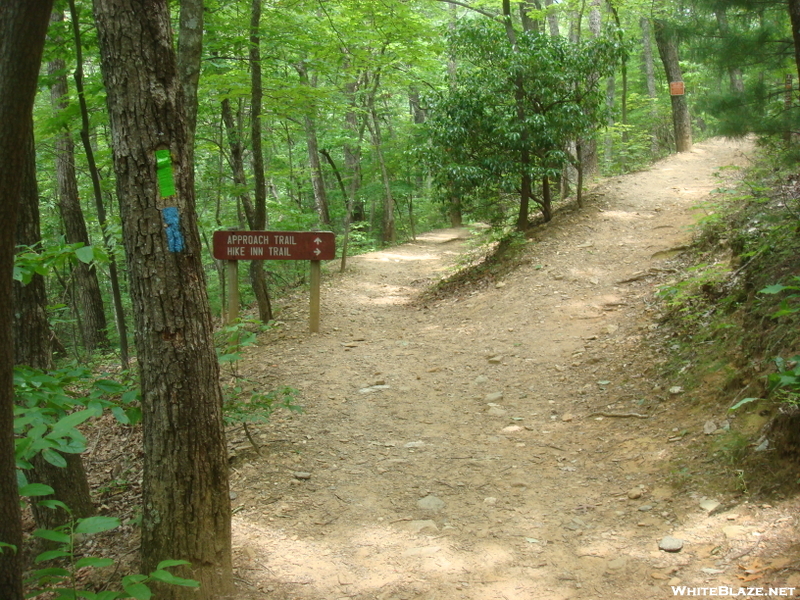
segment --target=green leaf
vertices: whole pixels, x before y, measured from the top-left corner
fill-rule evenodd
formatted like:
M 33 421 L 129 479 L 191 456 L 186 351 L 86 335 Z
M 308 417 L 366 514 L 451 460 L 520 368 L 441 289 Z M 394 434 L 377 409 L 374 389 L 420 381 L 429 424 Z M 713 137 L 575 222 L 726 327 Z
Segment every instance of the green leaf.
M 100 568 L 108 566 L 114 564 L 114 560 L 110 558 L 90 557 L 84 557 L 75 562 L 75 568 L 92 567 L 96 568 Z
M 60 508 L 64 510 L 69 513 L 71 513 L 71 511 L 67 505 L 63 502 L 55 499 L 48 499 L 44 500 L 38 501 L 38 505 L 46 508 L 53 509 Z
M 123 593 L 115 591 L 104 591 L 96 594 L 95 600 L 115 600 L 119 598 L 123 597 Z
M 66 434 L 90 418 L 94 416 L 94 411 L 86 409 L 67 415 L 54 424 L 51 433 L 46 437 L 60 437 Z
M 118 406 L 113 406 L 111 410 L 112 413 L 119 423 L 130 426 L 131 422 L 126 412 L 122 407 Z
M 200 583 L 195 580 L 178 577 L 167 571 L 163 570 L 157 570 L 150 573 L 150 577 L 154 580 L 173 585 L 178 585 L 188 587 L 199 587 Z
M 41 453 L 42 457 L 48 462 L 56 467 L 63 468 L 67 466 L 66 460 L 64 458 L 60 453 L 56 451 L 51 448 L 44 448 Z
M 75 250 L 75 256 L 82 262 L 86 264 L 91 263 L 94 257 L 94 251 L 92 246 L 84 246 Z
M 25 497 L 45 496 L 54 494 L 53 488 L 45 484 L 39 483 L 30 483 L 19 489 L 19 495 Z
M 164 560 L 159 562 L 157 566 L 157 570 L 162 570 L 170 567 L 177 566 L 190 565 L 191 563 L 185 560 Z
M 775 284 L 762 289 L 758 293 L 767 294 L 776 294 L 781 292 L 786 289 L 790 289 L 789 287 L 781 284 Z
M 760 398 L 744 398 L 729 408 L 729 410 L 735 410 L 746 404 L 756 401 L 760 400 Z
M 57 578 L 68 577 L 70 576 L 70 572 L 63 568 L 58 568 L 54 567 L 52 568 L 48 568 L 37 570 L 32 574 L 32 580 L 40 580 L 48 578 L 57 577 Z
M 121 598 L 125 596 L 123 592 L 115 591 L 110 591 L 106 591 L 100 592 L 95 596 L 95 600 L 115 600 Z
M 9 544 L 4 542 L 0 542 L 0 554 L 5 553 L 5 549 L 9 549 L 12 553 L 16 553 L 16 546 L 12 544 Z
M 70 552 L 59 550 L 52 550 L 43 552 L 36 556 L 34 561 L 36 564 L 57 558 L 61 558 L 67 556 L 71 556 Z
M 33 532 L 33 536 L 36 537 L 52 541 L 59 543 L 68 544 L 71 538 L 68 534 L 60 532 L 55 530 L 45 529 L 38 529 Z
M 147 585 L 143 583 L 135 583 L 127 585 L 123 584 L 124 590 L 133 598 L 137 600 L 148 600 L 152 597 L 152 593 Z
M 92 534 L 110 530 L 119 526 L 120 522 L 118 518 L 101 516 L 80 519 L 75 529 L 75 533 Z

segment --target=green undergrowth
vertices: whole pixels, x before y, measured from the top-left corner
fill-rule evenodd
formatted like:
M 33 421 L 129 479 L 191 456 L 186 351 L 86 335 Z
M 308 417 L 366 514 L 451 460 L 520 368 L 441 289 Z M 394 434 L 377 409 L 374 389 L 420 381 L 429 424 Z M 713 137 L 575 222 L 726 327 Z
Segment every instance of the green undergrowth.
M 697 435 L 690 451 L 704 456 L 701 467 L 684 465 L 677 470 L 685 484 L 687 468 L 696 476 L 719 484 L 729 491 L 750 495 L 796 494 L 800 489 L 800 433 L 800 365 L 800 178 L 796 174 L 796 166 L 788 167 L 781 163 L 781 154 L 764 148 L 758 160 L 741 178 L 739 184 L 717 188 L 710 201 L 698 208 L 702 215 L 693 247 L 684 260 L 679 274 L 657 291 L 663 316 L 662 331 L 668 357 L 661 375 L 680 382 L 687 391 L 682 401 L 692 398 L 690 409 L 702 429 L 703 420 L 712 418 L 725 426 L 712 435 Z

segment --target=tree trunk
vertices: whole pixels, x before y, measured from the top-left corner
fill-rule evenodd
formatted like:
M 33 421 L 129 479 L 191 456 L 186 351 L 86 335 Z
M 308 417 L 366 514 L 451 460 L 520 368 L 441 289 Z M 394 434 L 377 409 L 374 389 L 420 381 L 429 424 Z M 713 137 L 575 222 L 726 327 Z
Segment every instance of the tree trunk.
M 554 6 L 558 7 L 554 0 L 545 0 L 545 7 L 547 7 L 547 20 L 549 32 L 552 37 L 556 38 L 560 37 L 558 13 L 556 8 L 550 8 Z
M 171 35 L 168 0 L 95 0 L 94 5 L 113 144 L 113 155 L 124 240 L 128 260 L 141 382 L 144 441 L 143 505 L 141 547 L 143 573 L 151 572 L 163 559 L 185 559 L 192 565 L 178 571 L 201 582 L 200 591 L 178 586 L 159 586 L 157 597 L 166 600 L 190 599 L 216 600 L 232 592 L 231 527 L 227 456 L 221 410 L 222 398 L 202 261 L 203 252 L 197 224 L 193 170 L 190 159 L 188 128 Z
M 102 195 L 99 172 L 96 163 L 90 137 L 90 125 L 89 114 L 84 92 L 83 79 L 83 58 L 79 16 L 74 0 L 69 0 L 69 4 L 76 55 L 76 69 L 74 76 L 80 109 L 82 126 L 80 134 L 92 183 L 93 192 L 97 214 L 98 222 L 103 233 L 103 238 L 109 261 L 109 277 L 111 285 L 116 325 L 119 337 L 120 358 L 125 369 L 129 368 L 129 355 L 127 331 L 116 259 L 112 250 L 112 243 L 106 227 L 107 223 L 106 213 Z
M 591 178 L 597 175 L 599 159 L 598 155 L 597 142 L 595 138 L 588 138 L 581 142 L 583 150 L 583 158 L 581 162 L 584 177 Z M 591 0 L 588 21 L 588 26 L 591 37 L 595 39 L 601 35 L 602 21 L 602 17 L 600 9 L 603 0 Z M 597 77 L 592 74 L 592 78 L 596 81 Z
M 455 192 L 452 182 L 448 189 L 447 209 L 451 227 L 458 228 L 463 226 L 463 210 L 461 198 Z M 453 50 L 448 56 L 447 73 L 448 86 L 452 92 L 456 89 L 458 80 L 458 69 L 457 56 Z M 458 7 L 454 4 L 450 4 L 448 28 L 451 33 L 456 31 L 458 19 Z
M 542 202 L 541 209 L 545 223 L 552 220 L 552 199 L 549 178 L 546 174 L 542 180 Z
M 540 29 L 540 23 L 538 19 L 534 19 L 530 17 L 530 11 L 533 9 L 541 13 L 542 7 L 538 0 L 522 0 L 519 5 L 520 17 L 523 31 L 530 32 L 539 33 Z
M 528 216 L 530 209 L 530 202 L 533 197 L 533 182 L 531 174 L 531 168 L 532 162 L 530 149 L 528 145 L 527 129 L 523 128 L 520 135 L 520 174 L 521 178 L 520 193 L 520 204 L 516 226 L 517 230 L 522 231 L 526 230 L 530 224 Z M 524 85 L 521 74 L 515 78 L 515 88 L 517 119 L 519 123 L 524 123 L 526 117 L 524 106 Z M 546 222 L 550 220 L 544 212 Z
M 656 104 L 657 93 L 656 88 L 654 63 L 652 49 L 651 29 L 649 17 L 641 17 L 640 22 L 640 26 L 642 33 L 643 55 L 643 64 L 648 95 L 651 101 L 651 153 L 653 157 L 657 156 L 659 147 L 658 132 L 658 110 Z
M 52 354 L 51 333 L 46 310 L 48 303 L 44 276 L 36 273 L 26 286 L 17 281 L 13 281 L 13 295 L 14 317 L 13 321 L 14 335 L 15 364 L 24 365 L 48 371 L 52 366 Z M 24 148 L 26 157 L 22 188 L 19 198 L 18 218 L 16 228 L 16 244 L 38 248 L 41 242 L 38 186 L 36 179 L 35 150 L 32 130 Z
M 732 92 L 740 94 L 744 93 L 744 86 L 742 72 L 741 68 L 734 66 L 729 66 L 728 70 L 730 82 L 730 88 Z M 715 14 L 719 30 L 723 38 L 730 36 L 730 30 L 725 7 L 720 7 L 715 10 Z
M 357 196 L 361 183 L 361 147 L 366 126 L 366 117 L 359 109 L 356 95 L 363 77 L 359 77 L 356 81 L 349 82 L 345 86 L 345 92 L 348 99 L 348 107 L 345 117 L 345 126 L 351 135 L 357 136 L 355 143 L 349 141 L 344 144 L 343 148 L 346 166 L 351 174 L 346 203 L 347 202 L 341 253 L 340 272 L 344 272 L 346 268 L 351 225 L 353 221 L 363 221 L 365 217 L 363 202 L 357 202 Z
M 69 131 L 64 129 L 57 136 L 55 141 L 57 186 L 59 209 L 63 224 L 66 242 L 70 244 L 82 243 L 87 246 L 91 245 L 79 197 L 75 166 L 74 142 Z M 72 269 L 72 289 L 73 309 L 80 314 L 82 326 L 82 337 L 85 349 L 90 352 L 100 348 L 108 347 L 107 324 L 102 296 L 95 267 L 79 261 Z M 48 71 L 53 80 L 51 91 L 51 102 L 56 115 L 68 108 L 66 68 L 64 60 L 57 59 L 48 63 Z M 58 21 L 64 18 L 57 14 Z
M 656 42 L 665 71 L 668 83 L 683 81 L 679 63 L 678 44 L 674 36 L 669 30 L 666 22 L 662 20 L 654 20 L 654 31 Z M 671 95 L 673 122 L 677 152 L 687 152 L 691 150 L 692 142 L 691 120 L 685 95 Z
M 85 518 L 95 514 L 95 508 L 91 498 L 90 489 L 81 454 L 62 454 L 67 464 L 63 467 L 54 466 L 45 460 L 40 454 L 36 454 L 32 460 L 33 469 L 27 473 L 28 481 L 32 483 L 43 483 L 53 488 L 55 494 L 36 498 L 36 502 L 31 502 L 31 507 L 37 527 L 47 529 L 52 529 L 70 521 L 75 518 Z M 67 505 L 71 509 L 71 514 L 61 509 L 53 509 L 41 507 L 37 502 L 49 499 L 56 499 Z
M 396 242 L 396 234 L 394 210 L 395 203 L 391 188 L 391 183 L 388 172 L 382 149 L 382 137 L 380 123 L 374 103 L 375 93 L 370 95 L 369 104 L 369 108 L 372 125 L 372 138 L 381 172 L 381 177 L 384 188 L 384 198 L 382 224 L 382 242 L 385 244 L 392 244 Z M 375 89 L 377 90 L 378 83 L 376 77 L 376 82 Z
M 351 136 L 357 137 L 356 143 L 346 142 L 343 147 L 346 169 L 351 175 L 348 198 L 348 213 L 350 221 L 363 221 L 365 217 L 365 210 L 363 202 L 356 202 L 357 195 L 361 185 L 361 145 L 363 138 L 366 121 L 357 104 L 356 93 L 359 88 L 359 80 L 345 84 L 345 93 L 348 100 L 348 107 L 345 117 L 345 126 Z
M 267 221 L 266 206 L 266 183 L 264 171 L 264 157 L 261 137 L 262 133 L 261 120 L 262 100 L 263 96 L 260 45 L 261 0 L 252 0 L 251 11 L 250 37 L 251 99 L 251 134 L 253 171 L 255 185 L 253 214 L 250 220 L 250 230 L 265 230 Z M 259 311 L 259 319 L 265 324 L 273 318 L 263 261 L 250 261 L 249 271 L 251 282 Z
M 615 105 L 616 83 L 616 77 L 613 75 L 607 78 L 606 87 L 606 104 L 608 111 L 608 115 L 607 124 L 608 130 L 605 134 L 604 147 L 604 164 L 606 169 L 609 168 L 613 159 L 613 136 L 611 130 L 615 123 L 613 110 Z
M 178 45 L 178 65 L 184 98 L 184 105 L 188 128 L 190 154 L 193 164 L 194 144 L 198 105 L 198 88 L 201 66 L 204 14 L 203 0 L 181 0 L 180 5 Z
M 792 27 L 792 31 L 794 47 L 794 51 L 795 65 L 797 70 L 798 78 L 800 78 L 800 0 L 788 0 L 788 7 L 790 19 Z
M 303 123 L 306 137 L 307 149 L 315 207 L 321 226 L 330 227 L 331 222 L 325 185 L 319 155 L 319 149 L 316 125 L 316 110 L 312 107 L 311 114 L 306 113 L 303 118 Z M 304 63 L 298 63 L 295 67 L 298 73 L 301 84 L 309 88 L 315 87 L 314 82 L 309 78 L 307 69 Z
M 63 454 L 67 464 L 64 468 L 54 467 L 38 454 L 32 459 L 33 469 L 26 474 L 29 481 L 47 484 L 55 490 L 53 495 L 38 498 L 30 505 L 38 528 L 51 529 L 68 522 L 72 517 L 65 510 L 44 508 L 39 505 L 39 500 L 56 499 L 64 503 L 71 509 L 74 516 L 79 518 L 91 516 L 94 512 L 88 481 L 81 456 L 77 454 Z M 45 371 L 52 369 L 52 336 L 46 312 L 47 300 L 44 277 L 37 274 L 27 286 L 15 281 L 13 285 L 15 359 L 17 364 L 24 365 Z M 37 248 L 41 242 L 38 187 L 36 177 L 36 167 L 34 142 L 32 133 L 24 151 L 28 154 L 25 166 L 24 181 L 21 193 L 16 233 L 17 243 Z
M 22 529 L 14 453 L 13 403 L 13 379 L 14 351 L 12 333 L 13 316 L 11 287 L 13 267 L 18 200 L 22 186 L 27 153 L 19 151 L 29 143 L 32 129 L 32 110 L 45 35 L 52 7 L 52 0 L 5 0 L 0 21 L 0 221 L 3 225 L 0 229 L 0 490 L 0 542 L 14 546 L 16 550 L 0 547 L 0 597 L 4 600 L 23 600 L 22 575 Z

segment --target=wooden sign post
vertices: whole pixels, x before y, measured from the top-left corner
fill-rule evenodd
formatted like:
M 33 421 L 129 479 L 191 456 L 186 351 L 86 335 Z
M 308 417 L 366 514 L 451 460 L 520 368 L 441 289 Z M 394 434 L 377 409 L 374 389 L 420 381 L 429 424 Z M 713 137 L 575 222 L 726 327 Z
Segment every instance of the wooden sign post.
M 320 312 L 321 261 L 335 259 L 335 235 L 331 232 L 259 231 L 215 231 L 213 237 L 213 255 L 215 259 L 228 261 L 229 300 L 228 315 L 229 322 L 233 322 L 238 316 L 239 295 L 238 288 L 238 260 L 311 260 L 310 299 L 310 332 L 319 333 Z

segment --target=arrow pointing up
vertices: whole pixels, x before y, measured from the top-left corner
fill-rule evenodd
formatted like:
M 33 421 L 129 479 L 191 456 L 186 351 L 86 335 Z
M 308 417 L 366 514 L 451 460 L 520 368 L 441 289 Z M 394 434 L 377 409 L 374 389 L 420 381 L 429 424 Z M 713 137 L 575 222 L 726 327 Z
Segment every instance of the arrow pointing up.
M 312 241 L 316 244 L 321 244 L 322 242 L 322 240 L 318 237 Z

